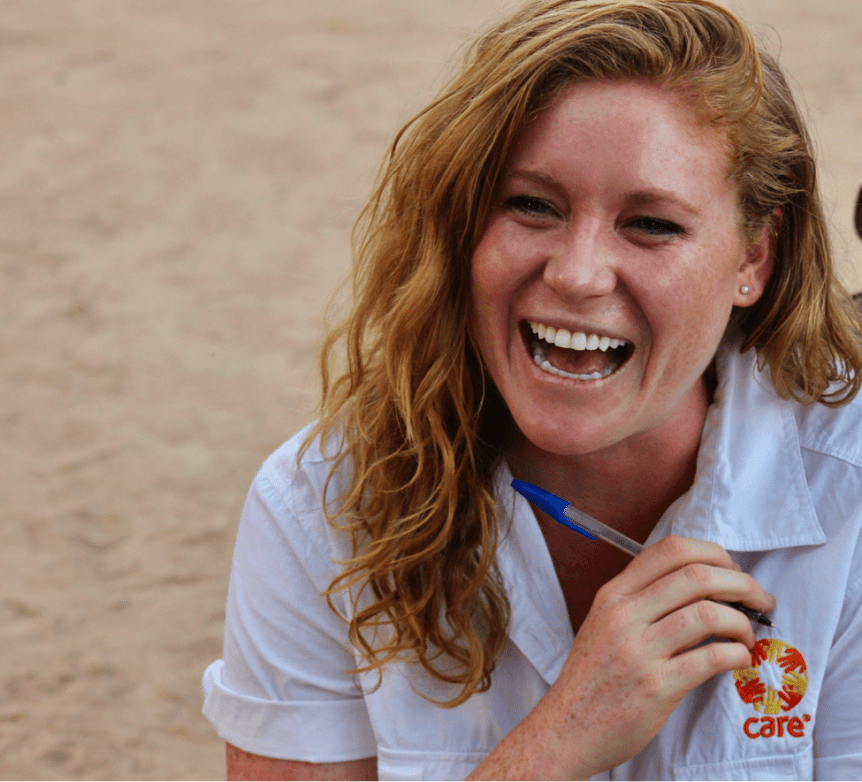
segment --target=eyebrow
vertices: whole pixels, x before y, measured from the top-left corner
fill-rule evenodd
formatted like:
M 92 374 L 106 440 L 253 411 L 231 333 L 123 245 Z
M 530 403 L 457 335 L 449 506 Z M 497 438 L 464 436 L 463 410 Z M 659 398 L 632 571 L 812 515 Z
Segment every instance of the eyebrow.
M 700 210 L 676 193 L 671 191 L 658 188 L 656 189 L 638 191 L 630 195 L 626 200 L 634 206 L 641 207 L 658 206 L 669 203 L 678 207 L 694 218 L 701 215 Z M 505 172 L 507 176 L 529 180 L 545 186 L 560 190 L 565 190 L 561 182 L 554 177 L 543 172 L 513 169 L 506 167 Z
M 557 179 L 550 175 L 541 172 L 513 169 L 506 167 L 505 174 L 509 177 L 515 177 L 529 180 L 560 190 L 564 189 L 561 183 Z
M 700 217 L 700 210 L 674 192 L 660 189 L 655 190 L 639 191 L 631 195 L 628 200 L 633 204 L 637 206 L 644 206 L 659 205 L 669 203 L 674 205 L 686 212 L 693 217 Z

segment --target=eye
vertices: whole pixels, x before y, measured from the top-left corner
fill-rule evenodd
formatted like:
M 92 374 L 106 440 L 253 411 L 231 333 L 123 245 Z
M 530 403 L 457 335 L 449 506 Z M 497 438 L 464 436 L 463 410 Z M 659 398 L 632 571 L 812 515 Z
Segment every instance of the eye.
M 508 198 L 505 203 L 507 207 L 528 217 L 539 218 L 558 217 L 558 212 L 555 207 L 545 200 L 536 197 L 519 195 Z
M 647 217 L 639 217 L 628 222 L 627 225 L 642 233 L 652 237 L 660 238 L 680 235 L 684 235 L 686 231 L 683 227 L 673 222 L 657 218 Z

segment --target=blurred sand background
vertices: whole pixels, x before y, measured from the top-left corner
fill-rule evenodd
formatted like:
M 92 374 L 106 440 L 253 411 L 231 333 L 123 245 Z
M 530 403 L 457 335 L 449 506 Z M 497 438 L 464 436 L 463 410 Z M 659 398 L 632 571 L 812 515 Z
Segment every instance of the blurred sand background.
M 349 267 L 348 233 L 395 128 L 424 103 L 467 38 L 508 3 L 484 0 L 1 0 L 0 22 L 0 509 L 0 778 L 223 779 L 223 744 L 201 714 L 201 672 L 221 651 L 223 611 L 235 528 L 248 484 L 266 455 L 310 419 L 317 391 L 315 369 L 324 305 Z M 862 289 L 862 244 L 851 232 L 853 203 L 862 175 L 862 5 L 858 0 L 750 0 L 736 5 L 772 44 L 805 96 L 821 153 L 824 189 L 845 277 L 854 290 Z

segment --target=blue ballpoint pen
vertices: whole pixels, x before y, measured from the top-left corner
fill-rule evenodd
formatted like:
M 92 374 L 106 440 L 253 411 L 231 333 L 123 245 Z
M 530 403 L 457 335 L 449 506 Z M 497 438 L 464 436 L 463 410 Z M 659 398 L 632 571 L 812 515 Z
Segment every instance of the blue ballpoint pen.
M 559 523 L 593 540 L 600 539 L 633 556 L 637 555 L 643 550 L 643 546 L 579 510 L 566 501 L 549 492 L 529 483 L 514 479 L 510 485 L 530 502 Z M 774 626 L 770 619 L 762 614 L 741 604 L 721 601 L 714 601 L 722 603 L 742 612 L 750 619 L 764 626 L 770 627 Z

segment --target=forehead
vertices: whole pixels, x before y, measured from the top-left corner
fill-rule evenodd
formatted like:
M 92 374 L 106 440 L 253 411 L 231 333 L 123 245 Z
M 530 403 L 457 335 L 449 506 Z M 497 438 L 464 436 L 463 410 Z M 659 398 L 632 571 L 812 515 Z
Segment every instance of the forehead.
M 562 87 L 532 113 L 516 137 L 516 145 L 539 127 L 546 127 L 553 122 L 568 122 L 575 125 L 584 124 L 599 117 L 613 116 L 621 128 L 627 128 L 630 133 L 638 134 L 647 120 L 656 117 L 674 125 L 678 134 L 703 145 L 714 145 L 719 155 L 730 156 L 731 148 L 728 129 L 708 119 L 709 113 L 705 103 L 684 86 L 636 78 L 615 80 L 590 80 L 571 83 Z
M 704 114 L 684 90 L 646 80 L 590 81 L 566 86 L 522 128 L 508 157 L 508 171 L 540 169 L 557 177 L 567 177 L 575 182 L 580 178 L 607 179 L 608 183 L 665 189 L 699 190 L 701 197 L 710 195 L 704 189 L 723 190 L 734 187 L 730 179 L 731 161 L 725 129 L 703 120 Z

